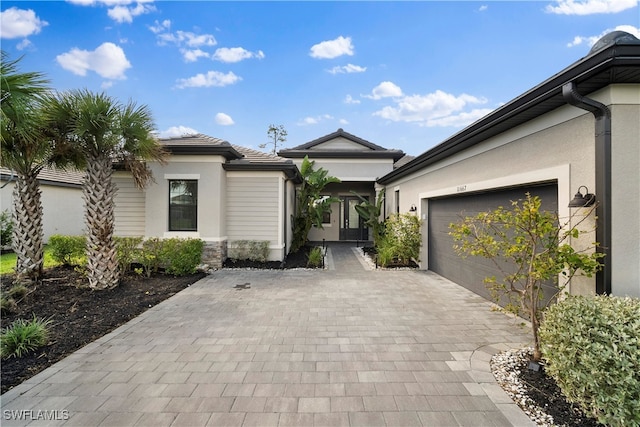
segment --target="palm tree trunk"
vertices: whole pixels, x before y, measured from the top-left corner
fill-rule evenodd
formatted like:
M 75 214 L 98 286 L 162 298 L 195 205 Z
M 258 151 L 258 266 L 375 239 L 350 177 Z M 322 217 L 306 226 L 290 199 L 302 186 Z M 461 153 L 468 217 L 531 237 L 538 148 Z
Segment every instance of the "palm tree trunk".
M 41 194 L 36 170 L 26 175 L 18 175 L 13 192 L 14 204 L 14 209 L 13 213 L 14 225 L 12 240 L 14 250 L 17 256 L 16 271 L 19 277 L 27 277 L 33 280 L 38 280 L 42 274 L 44 258 L 43 247 L 43 226 L 42 222 L 43 212 L 41 200 Z
M 119 284 L 120 274 L 118 266 L 116 249 L 113 237 L 114 211 L 114 200 L 116 188 L 112 181 L 112 164 L 110 158 L 105 155 L 100 154 L 88 159 L 85 179 L 83 183 L 83 195 L 85 203 L 85 220 L 87 228 L 87 262 L 89 285 L 92 289 L 100 290 L 114 288 Z

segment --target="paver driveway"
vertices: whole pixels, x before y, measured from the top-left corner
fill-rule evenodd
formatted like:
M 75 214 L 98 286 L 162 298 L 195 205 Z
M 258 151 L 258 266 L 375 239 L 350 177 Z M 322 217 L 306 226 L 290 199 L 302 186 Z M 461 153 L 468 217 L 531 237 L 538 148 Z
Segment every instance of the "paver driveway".
M 329 270 L 259 271 L 221 270 L 202 280 L 2 396 L 2 425 L 51 425 L 114 426 L 137 425 L 215 426 L 232 425 L 257 426 L 441 426 L 454 425 L 487 426 L 534 425 L 495 382 L 489 368 L 489 357 L 497 351 L 530 342 L 529 333 L 510 318 L 490 310 L 490 302 L 434 274 L 422 271 L 369 271 L 350 246 L 336 245 L 329 250 Z

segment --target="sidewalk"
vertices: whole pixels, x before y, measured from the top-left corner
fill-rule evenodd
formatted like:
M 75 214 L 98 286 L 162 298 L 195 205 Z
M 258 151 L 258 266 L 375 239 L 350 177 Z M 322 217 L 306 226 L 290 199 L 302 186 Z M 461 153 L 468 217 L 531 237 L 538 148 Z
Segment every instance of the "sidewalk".
M 534 425 L 498 386 L 490 372 L 489 359 L 493 353 L 530 342 L 528 331 L 519 327 L 512 319 L 490 310 L 490 302 L 434 274 L 422 271 L 372 271 L 355 254 L 351 246 L 330 246 L 326 271 L 299 270 L 281 271 L 220 270 L 1 396 L 2 425 L 163 426 L 378 426 L 491 426 Z

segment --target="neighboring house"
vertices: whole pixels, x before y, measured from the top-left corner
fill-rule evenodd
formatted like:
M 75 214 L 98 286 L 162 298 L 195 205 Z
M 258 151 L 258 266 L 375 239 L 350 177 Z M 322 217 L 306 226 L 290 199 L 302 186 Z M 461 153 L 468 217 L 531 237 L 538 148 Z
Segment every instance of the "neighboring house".
M 466 215 L 510 205 L 510 201 L 522 199 L 527 191 L 540 196 L 546 209 L 557 210 L 562 221 L 566 221 L 573 215 L 572 225 L 577 223 L 576 215 L 584 215 L 585 208 L 569 208 L 568 204 L 577 191 L 595 193 L 598 204 L 596 215 L 591 215 L 581 227 L 595 231 L 573 245 L 577 247 L 597 241 L 603 246 L 604 270 L 594 279 L 573 279 L 569 291 L 573 294 L 611 293 L 615 295 L 640 297 L 640 40 L 624 32 L 613 32 L 597 42 L 588 55 L 401 167 L 380 178 L 377 183 L 386 188 L 387 211 L 407 212 L 413 204 L 423 222 L 423 243 L 420 268 L 431 270 L 488 298 L 482 279 L 495 273 L 493 265 L 475 257 L 462 259 L 454 253 L 448 225 Z
M 226 141 L 200 134 L 159 140 L 169 154 L 166 163 L 148 163 L 155 180 L 144 190 L 136 188 L 130 173 L 126 171 L 115 171 L 114 181 L 118 188 L 115 213 L 115 235 L 120 236 L 140 236 L 165 238 L 176 237 L 201 239 L 206 242 L 204 261 L 219 268 L 227 256 L 228 250 L 241 240 L 269 241 L 269 260 L 283 260 L 289 249 L 291 241 L 291 218 L 295 185 L 301 182 L 298 169 L 292 161 L 246 148 L 233 145 Z
M 393 171 L 395 163 L 407 157 L 402 151 L 384 148 L 346 132 L 342 128 L 337 131 L 296 147 L 278 151 L 279 156 L 293 159 L 296 165 L 300 166 L 305 156 L 315 162 L 315 169 L 322 168 L 328 171 L 328 175 L 339 178 L 341 182 L 328 185 L 326 189 L 326 197 L 332 196 L 340 199 L 340 203 L 333 204 L 331 213 L 324 216 L 323 229 L 313 228 L 309 234 L 309 240 L 314 241 L 367 241 L 372 239 L 354 207 L 362 201 L 353 192 L 375 203 L 376 194 L 375 183 L 377 179 Z
M 45 168 L 38 175 L 41 192 L 41 201 L 43 209 L 43 221 L 44 243 L 48 242 L 50 236 L 55 234 L 70 235 L 82 235 L 84 228 L 84 206 L 82 196 L 81 184 L 83 177 L 83 173 L 78 171 L 63 171 Z M 5 168 L 0 168 L 0 192 L 1 210 L 13 212 L 13 190 L 15 182 L 15 173 Z

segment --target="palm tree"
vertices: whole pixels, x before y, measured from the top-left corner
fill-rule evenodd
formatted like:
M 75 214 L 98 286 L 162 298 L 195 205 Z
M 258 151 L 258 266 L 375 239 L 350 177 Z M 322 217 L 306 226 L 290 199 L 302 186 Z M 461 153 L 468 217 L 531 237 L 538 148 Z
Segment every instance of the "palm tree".
M 1 165 L 17 173 L 13 194 L 13 214 L 14 226 L 12 240 L 14 250 L 17 256 L 16 271 L 19 277 L 38 280 L 42 273 L 44 256 L 43 247 L 43 213 L 39 183 L 37 177 L 39 173 L 48 162 L 51 152 L 51 146 L 44 133 L 42 122 L 42 97 L 46 93 L 48 80 L 40 72 L 20 72 L 18 66 L 19 60 L 9 60 L 8 56 L 3 50 L 0 68 L 1 92 Z
M 131 171 L 137 185 L 143 188 L 153 177 L 144 160 L 163 160 L 164 153 L 160 145 L 153 135 L 154 125 L 151 113 L 147 106 L 138 106 L 130 100 L 125 106 L 103 93 L 96 94 L 86 90 L 76 90 L 52 96 L 47 119 L 59 158 L 54 160 L 72 161 L 77 166 L 84 166 L 83 196 L 85 203 L 85 221 L 87 229 L 87 265 L 89 284 L 92 289 L 109 289 L 117 286 L 120 279 L 115 243 L 113 239 L 114 225 L 114 200 L 117 189 L 112 181 L 113 163 L 119 164 Z

